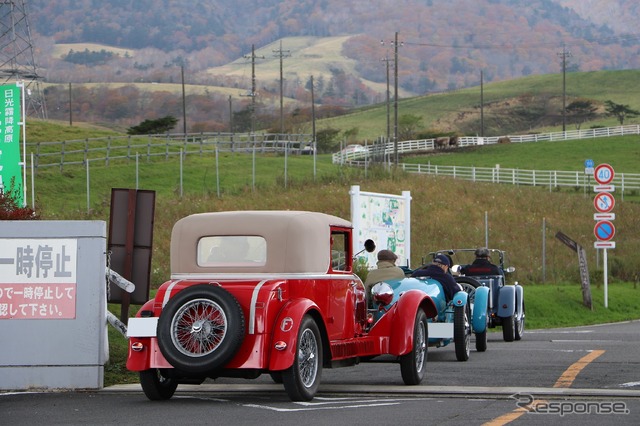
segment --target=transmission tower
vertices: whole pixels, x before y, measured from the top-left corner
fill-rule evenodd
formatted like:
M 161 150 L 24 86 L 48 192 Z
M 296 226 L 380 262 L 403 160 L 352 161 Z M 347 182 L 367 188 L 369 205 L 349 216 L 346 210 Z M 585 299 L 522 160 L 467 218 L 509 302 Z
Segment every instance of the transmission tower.
M 47 119 L 45 101 L 38 82 L 43 78 L 38 75 L 33 52 L 34 48 L 31 37 L 25 0 L 19 1 L 0 0 L 0 85 L 22 81 L 25 88 L 25 108 L 27 116 Z

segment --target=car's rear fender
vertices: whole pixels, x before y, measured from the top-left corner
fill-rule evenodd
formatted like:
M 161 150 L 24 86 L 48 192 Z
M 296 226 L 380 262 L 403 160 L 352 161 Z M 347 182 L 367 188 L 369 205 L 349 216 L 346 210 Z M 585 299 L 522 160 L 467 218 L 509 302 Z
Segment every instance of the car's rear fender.
M 516 297 L 516 302 L 518 315 L 522 315 L 524 311 L 523 304 L 524 306 L 523 292 L 523 288 L 520 284 L 515 284 L 514 287 L 515 287 Z
M 487 327 L 487 321 L 489 298 L 490 289 L 486 286 L 482 286 L 477 288 L 476 287 L 474 299 L 472 317 L 472 325 L 474 333 L 481 333 L 485 331 Z
M 390 338 L 389 352 L 394 355 L 403 355 L 411 351 L 413 347 L 413 337 L 416 315 L 419 309 L 424 309 L 427 318 L 435 318 L 438 314 L 436 306 L 433 300 L 421 290 L 408 290 L 399 298 L 393 310 L 387 314 L 393 314 Z
M 269 353 L 269 360 L 268 367 L 270 371 L 275 371 L 287 369 L 292 365 L 295 357 L 298 332 L 303 317 L 310 311 L 317 312 L 318 308 L 316 304 L 308 299 L 296 299 L 290 301 L 282 310 L 278 316 L 274 324 L 273 337 L 269 346 L 267 349 Z M 325 325 L 320 321 L 319 326 L 320 330 L 326 330 Z M 318 316 L 314 314 L 318 322 Z
M 500 288 L 498 303 L 497 315 L 504 318 L 514 315 L 515 309 L 516 295 L 516 291 L 515 286 L 509 285 Z

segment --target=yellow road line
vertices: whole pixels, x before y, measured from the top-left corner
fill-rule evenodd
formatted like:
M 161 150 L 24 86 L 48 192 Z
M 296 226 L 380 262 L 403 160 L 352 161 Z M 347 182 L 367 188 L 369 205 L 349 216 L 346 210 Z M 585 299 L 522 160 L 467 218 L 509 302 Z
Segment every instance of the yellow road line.
M 519 407 L 511 412 L 505 414 L 489 421 L 483 424 L 482 426 L 503 426 L 517 419 L 534 408 L 540 404 L 545 404 L 548 402 L 545 400 L 535 400 L 533 403 L 527 406 L 529 408 Z
M 554 388 L 569 388 L 573 383 L 578 374 L 590 363 L 606 352 L 603 350 L 594 350 L 589 353 L 567 368 L 554 385 Z M 484 423 L 483 426 L 503 426 L 517 419 L 529 411 L 527 408 L 519 407 L 517 409 Z M 544 400 L 536 400 L 527 407 L 534 408 L 538 405 L 548 403 Z
M 606 351 L 602 350 L 594 350 L 589 353 L 573 364 L 561 375 L 554 385 L 554 388 L 569 388 L 579 373 L 590 363 L 600 356 Z

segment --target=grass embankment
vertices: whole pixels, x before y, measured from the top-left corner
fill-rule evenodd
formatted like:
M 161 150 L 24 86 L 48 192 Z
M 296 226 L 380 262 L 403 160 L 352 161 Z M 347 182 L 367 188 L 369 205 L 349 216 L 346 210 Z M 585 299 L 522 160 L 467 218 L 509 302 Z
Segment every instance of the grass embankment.
M 538 75 L 517 79 L 483 84 L 483 89 L 485 136 L 504 135 L 504 128 L 513 129 L 505 132 L 521 134 L 540 132 L 562 131 L 562 73 Z M 476 135 L 481 133 L 480 116 L 481 87 L 477 86 L 450 92 L 398 99 L 398 115 L 413 115 L 421 118 L 420 129 L 443 132 L 457 132 L 468 135 Z M 628 83 L 639 80 L 640 70 L 617 71 L 572 72 L 566 74 L 566 104 L 578 99 L 592 100 L 596 106 L 609 99 L 618 104 L 628 105 L 633 109 L 639 109 L 640 87 Z M 318 129 L 329 128 L 344 130 L 357 130 L 357 139 L 372 141 L 386 134 L 387 113 L 385 103 L 376 106 L 356 110 L 346 115 L 319 120 L 317 124 Z M 583 130 L 593 125 L 606 126 L 620 125 L 614 117 L 605 117 L 603 107 L 598 112 L 601 116 L 582 124 Z M 569 116 L 566 121 L 566 130 L 575 130 L 575 125 Z M 555 115 L 554 124 L 545 124 L 545 115 Z M 538 116 L 535 110 L 545 112 Z M 634 123 L 628 120 L 625 125 Z
M 168 277 L 170 231 L 176 220 L 188 214 L 207 211 L 258 209 L 299 209 L 320 211 L 350 218 L 349 187 L 357 184 L 364 191 L 398 194 L 407 189 L 412 194 L 412 265 L 418 265 L 425 254 L 436 249 L 480 246 L 485 242 L 485 213 L 489 221 L 489 245 L 507 250 L 512 264 L 518 269 L 513 277 L 524 285 L 528 328 L 578 325 L 640 318 L 637 291 L 634 282 L 640 269 L 638 230 L 640 218 L 640 204 L 629 202 L 616 203 L 617 248 L 609 254 L 609 309 L 603 309 L 600 266 L 593 245 L 593 196 L 573 191 L 549 192 L 547 188 L 518 187 L 467 182 L 449 178 L 391 173 L 382 169 L 356 170 L 332 165 L 329 156 L 318 156 L 318 175 L 313 180 L 312 157 L 290 157 L 288 167 L 288 185 L 284 186 L 284 160 L 280 156 L 257 158 L 256 175 L 260 183 L 252 189 L 252 160 L 250 156 L 221 155 L 219 168 L 222 191 L 218 198 L 213 158 L 189 156 L 184 164 L 184 195 L 180 199 L 178 191 L 178 159 L 160 160 L 140 165 L 139 180 L 141 189 L 156 190 L 154 249 L 152 260 L 152 286 L 156 287 Z M 58 170 L 39 171 L 35 179 L 38 205 L 44 219 L 91 219 L 108 221 L 110 190 L 115 187 L 130 188 L 135 186 L 135 163 L 115 163 L 108 166 L 92 166 L 90 212 L 86 210 L 86 170 L 80 166 L 69 167 L 62 173 Z M 529 161 L 545 161 L 549 169 L 564 169 L 566 156 L 582 163 L 587 158 L 612 164 L 617 172 L 638 172 L 628 159 L 640 159 L 636 145 L 624 141 L 635 137 L 582 141 L 575 143 L 536 143 L 540 152 L 532 153 L 528 144 L 504 145 L 484 159 L 485 148 L 465 153 L 460 166 L 479 165 L 498 155 L 505 166 L 526 168 Z M 576 254 L 554 238 L 556 231 L 562 231 L 583 245 L 587 251 L 592 280 L 595 311 L 583 309 Z M 106 372 L 105 383 L 110 384 L 136 380 L 136 376 L 125 371 L 126 340 L 110 327 L 111 360 Z M 597 157 L 591 153 L 616 143 L 607 156 Z M 546 259 L 542 258 L 543 237 L 546 242 Z M 547 151 L 553 154 L 541 159 Z

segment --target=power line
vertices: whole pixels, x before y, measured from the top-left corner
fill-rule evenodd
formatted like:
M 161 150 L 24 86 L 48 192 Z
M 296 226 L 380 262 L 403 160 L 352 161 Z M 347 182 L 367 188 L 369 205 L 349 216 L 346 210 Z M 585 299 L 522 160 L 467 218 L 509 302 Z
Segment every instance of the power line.
M 483 50 L 496 49 L 501 50 L 521 49 L 552 48 L 558 45 L 557 41 L 541 43 L 515 43 L 511 41 L 503 43 L 471 43 L 465 44 L 410 42 L 405 42 L 406 45 L 428 47 L 454 49 L 476 49 Z M 607 44 L 631 42 L 640 40 L 640 34 L 626 34 L 618 36 L 609 36 L 600 38 L 579 40 L 575 39 L 571 42 L 565 44 L 576 47 L 586 44 Z

